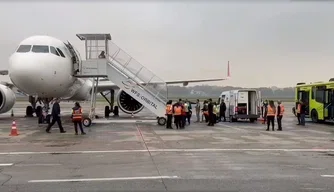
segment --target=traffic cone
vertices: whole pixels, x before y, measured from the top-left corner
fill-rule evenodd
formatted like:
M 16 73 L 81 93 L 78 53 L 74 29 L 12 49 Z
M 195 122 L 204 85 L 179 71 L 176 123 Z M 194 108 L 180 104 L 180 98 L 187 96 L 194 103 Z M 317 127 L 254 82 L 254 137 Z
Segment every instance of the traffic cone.
M 15 119 L 12 123 L 11 133 L 10 136 L 18 136 L 19 134 L 18 135 Z

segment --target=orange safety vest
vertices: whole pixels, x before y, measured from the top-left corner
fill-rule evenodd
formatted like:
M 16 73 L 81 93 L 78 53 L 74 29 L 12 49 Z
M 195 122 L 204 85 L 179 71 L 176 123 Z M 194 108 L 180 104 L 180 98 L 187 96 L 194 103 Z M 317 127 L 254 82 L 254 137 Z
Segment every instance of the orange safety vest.
M 267 111 L 267 116 L 275 116 L 275 113 L 274 108 L 273 108 L 269 105 L 266 107 L 268 108 Z
M 181 115 L 182 111 L 182 110 L 181 106 L 175 106 L 174 109 L 174 115 Z
M 301 108 L 301 104 L 298 104 L 297 107 L 297 113 L 300 113 Z
M 76 110 L 73 110 L 72 115 L 72 120 L 75 121 L 81 121 L 82 119 L 83 114 L 82 113 L 82 108 L 80 108 Z
M 285 110 L 283 105 L 282 104 L 278 105 L 280 106 L 280 114 L 277 115 L 283 116 Z
M 172 105 L 171 104 L 167 104 L 166 107 L 166 113 L 167 115 L 171 115 L 172 113 Z

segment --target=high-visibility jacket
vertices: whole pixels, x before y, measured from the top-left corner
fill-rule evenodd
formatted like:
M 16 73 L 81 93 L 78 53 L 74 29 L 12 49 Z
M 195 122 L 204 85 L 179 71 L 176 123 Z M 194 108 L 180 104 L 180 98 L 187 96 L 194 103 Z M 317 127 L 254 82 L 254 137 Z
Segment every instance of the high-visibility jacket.
M 81 107 L 77 109 L 73 109 L 72 114 L 72 120 L 75 121 L 81 121 L 82 119 L 83 114 L 82 109 Z
M 267 116 L 275 116 L 275 112 L 276 114 L 275 109 L 276 108 L 272 108 L 269 104 L 267 107 Z
M 218 110 L 217 105 L 214 105 L 213 108 L 213 114 L 217 114 L 216 115 L 218 114 Z
M 184 105 L 184 112 L 187 112 L 185 113 L 189 112 L 189 106 L 187 102 L 185 103 L 184 103 L 183 107 Z
M 180 106 L 175 106 L 174 109 L 174 115 L 181 115 L 182 111 L 182 107 Z
M 285 109 L 283 105 L 282 104 L 278 105 L 280 106 L 280 114 L 277 115 L 283 116 Z
M 172 113 L 172 105 L 171 104 L 167 104 L 166 107 L 166 113 L 167 115 L 171 115 Z
M 298 104 L 297 107 L 297 113 L 300 113 L 301 108 L 301 104 Z

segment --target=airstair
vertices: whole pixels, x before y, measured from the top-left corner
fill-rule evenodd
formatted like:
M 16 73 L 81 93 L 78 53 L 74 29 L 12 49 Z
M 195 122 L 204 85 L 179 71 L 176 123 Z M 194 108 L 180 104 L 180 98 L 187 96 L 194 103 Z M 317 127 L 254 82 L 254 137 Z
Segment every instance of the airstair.
M 77 34 L 77 36 L 80 40 L 85 41 L 86 60 L 82 61 L 79 71 L 78 77 L 87 78 L 93 78 L 94 86 L 92 90 L 91 106 L 91 110 L 88 121 L 92 120 L 95 115 L 95 107 L 98 82 L 98 78 L 102 78 L 106 77 L 117 86 L 144 106 L 157 116 L 159 126 L 166 124 L 165 113 L 165 108 L 167 100 L 167 84 L 152 72 L 142 65 L 114 43 L 111 40 L 110 34 Z

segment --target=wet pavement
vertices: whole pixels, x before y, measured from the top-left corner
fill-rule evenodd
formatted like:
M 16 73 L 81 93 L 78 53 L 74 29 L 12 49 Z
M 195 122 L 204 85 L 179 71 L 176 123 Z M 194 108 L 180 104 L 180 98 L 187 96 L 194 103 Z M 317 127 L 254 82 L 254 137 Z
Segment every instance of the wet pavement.
M 56 124 L 50 134 L 45 133 L 46 125 L 37 125 L 37 118 L 23 118 L 27 103 L 21 102 L 15 105 L 14 111 L 16 124 L 20 135 L 15 137 L 9 136 L 12 120 L 9 113 L 0 115 L 0 180 L 1 184 L 0 191 L 133 191 L 255 191 L 259 192 L 276 191 L 334 191 L 334 158 L 333 125 L 327 124 L 315 124 L 307 123 L 306 127 L 297 126 L 295 118 L 291 114 L 291 104 L 286 104 L 286 115 L 283 120 L 283 131 L 265 131 L 266 127 L 260 123 L 240 122 L 231 123 L 227 122 L 219 123 L 213 127 L 209 127 L 204 123 L 193 123 L 184 130 L 169 130 L 157 125 L 152 114 L 145 110 L 133 118 L 121 113 L 119 118 L 111 118 L 110 123 L 97 123 L 86 129 L 87 135 L 74 135 L 74 131 L 69 117 L 70 109 L 73 103 L 61 103 L 63 123 L 67 133 L 60 134 Z M 104 104 L 98 103 L 98 113 L 103 114 Z M 84 110 L 88 111 L 87 104 L 83 104 Z M 144 120 L 135 124 L 134 120 Z

